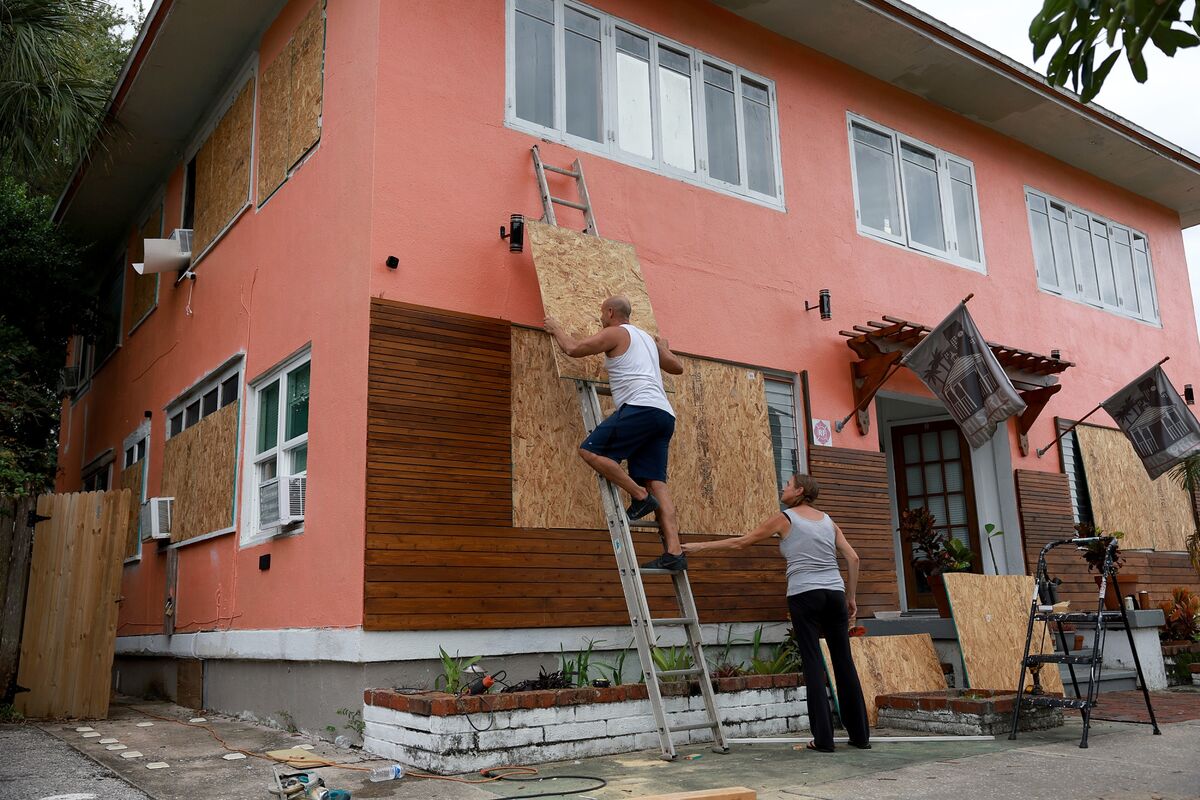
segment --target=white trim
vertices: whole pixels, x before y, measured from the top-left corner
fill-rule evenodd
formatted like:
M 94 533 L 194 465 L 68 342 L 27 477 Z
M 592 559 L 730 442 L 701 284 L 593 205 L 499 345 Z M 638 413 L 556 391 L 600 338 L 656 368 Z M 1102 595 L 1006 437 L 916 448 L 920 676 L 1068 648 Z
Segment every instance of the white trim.
M 234 526 L 224 528 L 200 535 L 178 542 L 173 542 L 168 545 L 168 549 L 177 549 L 227 535 L 233 533 L 238 529 Z
M 321 661 L 360 663 L 437 660 L 440 646 L 450 653 L 483 654 L 486 658 L 529 653 L 538 654 L 577 650 L 587 646 L 587 640 L 597 641 L 616 650 L 629 646 L 632 636 L 629 626 L 516 629 L 402 631 L 365 631 L 360 628 L 303 628 L 268 630 L 234 630 L 116 637 L 116 655 L 310 662 Z M 758 623 L 702 624 L 703 640 L 717 642 L 720 636 L 731 635 L 736 639 L 750 639 L 761 623 L 763 630 L 762 642 L 777 643 L 786 637 L 787 622 Z M 660 643 L 667 646 L 685 643 L 682 631 L 677 629 L 663 630 Z
M 977 175 L 972 161 L 884 125 L 851 111 L 846 111 L 846 120 L 856 229 L 859 235 L 966 269 L 986 275 L 987 269 L 982 220 L 979 208 Z M 890 137 L 893 143 L 893 168 L 899 217 L 900 232 L 891 234 L 865 226 L 861 219 L 861 207 L 855 150 L 854 128 L 856 124 L 879 135 Z M 931 153 L 936 160 L 939 197 L 945 250 L 940 250 L 912 240 L 907 201 L 907 185 L 902 166 L 904 145 Z M 949 168 L 951 161 L 967 168 L 971 173 L 973 206 L 979 261 L 973 261 L 959 255 Z
M 506 60 L 504 125 L 508 128 L 690 184 L 700 186 L 786 213 L 782 167 L 778 101 L 774 82 L 722 59 L 658 34 L 575 0 L 554 0 L 554 64 L 553 127 L 547 127 L 516 117 L 515 0 L 506 0 L 505 54 Z M 600 21 L 602 141 L 598 142 L 569 134 L 565 129 L 565 9 L 567 5 Z M 652 141 L 657 155 L 649 159 L 623 150 L 617 140 L 616 46 L 615 31 L 617 27 L 648 40 Z M 659 96 L 658 49 L 660 45 L 687 54 L 690 64 L 695 172 L 688 172 L 662 162 Z M 732 185 L 708 175 L 707 142 L 704 114 L 703 66 L 705 62 L 729 71 L 732 77 L 737 137 L 740 185 Z M 743 78 L 765 86 L 769 95 L 776 196 L 767 195 L 749 188 L 748 180 L 742 85 Z
M 164 433 L 165 441 L 174 437 L 170 432 L 171 419 L 177 413 L 185 413 L 188 406 L 194 401 L 201 401 L 201 415 L 196 422 L 204 418 L 202 404 L 204 395 L 218 388 L 218 405 L 216 411 L 223 408 L 230 403 L 222 405 L 220 391 L 223 383 L 233 376 L 238 376 L 238 396 L 235 402 L 240 402 L 245 391 L 242 373 L 244 366 L 244 353 L 239 352 L 225 361 L 221 366 L 209 372 L 180 393 L 164 407 L 165 426 Z M 187 429 L 185 414 L 184 426 L 180 432 Z

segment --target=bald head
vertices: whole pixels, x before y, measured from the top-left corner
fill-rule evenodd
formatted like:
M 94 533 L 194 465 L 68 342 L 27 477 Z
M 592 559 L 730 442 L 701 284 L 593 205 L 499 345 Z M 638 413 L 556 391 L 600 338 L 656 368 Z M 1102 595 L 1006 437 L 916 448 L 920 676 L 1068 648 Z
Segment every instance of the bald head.
M 618 295 L 610 297 L 603 302 L 601 308 L 602 322 L 606 325 L 620 325 L 628 322 L 632 311 L 630 302 L 626 297 Z

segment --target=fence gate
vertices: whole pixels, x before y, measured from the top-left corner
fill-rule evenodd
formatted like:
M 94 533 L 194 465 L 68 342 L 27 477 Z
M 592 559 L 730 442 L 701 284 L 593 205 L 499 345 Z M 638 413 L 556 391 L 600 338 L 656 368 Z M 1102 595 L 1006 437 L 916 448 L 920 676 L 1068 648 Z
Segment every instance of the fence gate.
M 131 494 L 128 490 L 39 496 L 36 510 L 41 519 L 35 528 L 17 682 L 29 690 L 16 695 L 16 708 L 28 717 L 103 718 L 107 716 L 121 579 Z

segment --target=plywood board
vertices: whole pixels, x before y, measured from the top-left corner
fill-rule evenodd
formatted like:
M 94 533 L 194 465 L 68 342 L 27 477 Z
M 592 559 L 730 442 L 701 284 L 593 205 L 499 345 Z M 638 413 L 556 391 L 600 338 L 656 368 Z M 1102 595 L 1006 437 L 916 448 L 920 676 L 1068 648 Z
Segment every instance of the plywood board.
M 287 168 L 294 166 L 320 138 L 321 126 L 325 23 L 324 18 L 324 0 L 315 3 L 301 22 L 288 46 L 287 54 L 290 59 Z
M 30 718 L 102 718 L 107 716 L 126 526 L 129 509 L 129 493 L 125 490 L 100 493 L 40 496 L 37 513 L 49 518 L 36 526 L 17 682 L 30 690 L 16 695 L 16 709 Z
M 129 266 L 129 275 L 131 290 L 126 316 L 126 331 L 130 330 L 145 318 L 148 313 L 156 306 L 159 282 L 159 274 L 139 275 Z M 152 238 L 160 238 L 162 234 L 163 211 L 161 205 L 155 209 L 142 227 L 136 234 L 130 253 L 130 264 L 143 262 L 144 258 L 144 240 Z
M 254 111 L 254 80 L 250 78 L 241 89 L 231 105 L 196 155 L 196 181 L 193 253 L 199 254 L 241 210 L 248 201 L 250 185 L 252 131 Z
M 290 44 L 268 65 L 261 70 L 259 81 L 257 152 L 258 156 L 257 173 L 257 202 L 261 205 L 286 179 L 288 143 L 289 84 L 291 65 Z
M 951 573 L 943 576 L 962 653 L 966 683 L 969 688 L 1016 691 L 1025 644 L 1030 609 L 1034 588 L 1034 576 L 1016 575 L 991 576 L 966 573 Z M 1041 685 L 1048 692 L 1063 693 L 1063 686 L 1057 665 L 1049 664 L 1041 669 Z M 1036 623 L 1032 653 L 1049 653 L 1054 651 L 1052 638 L 1045 629 L 1045 623 Z M 1026 677 L 1026 688 L 1032 685 L 1032 677 Z
M 671 444 L 668 480 L 678 512 L 681 531 L 690 533 L 739 534 L 749 530 L 778 507 L 763 377 L 759 371 L 701 359 L 683 358 L 685 370 L 671 399 L 677 415 L 676 431 Z M 528 528 L 604 529 L 595 474 L 578 459 L 577 450 L 585 435 L 574 381 L 557 378 L 550 337 L 543 332 L 514 328 L 512 334 L 512 395 L 513 525 Z M 608 397 L 602 398 L 604 413 L 612 411 Z
M 632 245 L 583 234 L 569 229 L 530 221 L 526 225 L 545 314 L 557 319 L 569 333 L 580 338 L 591 336 L 599 330 L 600 305 L 610 296 L 623 295 L 629 299 L 632 309 L 630 322 L 655 336 L 659 331 L 636 254 Z M 555 347 L 554 354 L 559 376 L 607 381 L 602 354 L 581 359 L 569 358 Z
M 146 462 L 143 458 L 124 468 L 121 473 L 120 482 L 120 487 L 130 491 L 129 502 L 130 509 L 125 538 L 124 551 L 124 559 L 132 558 L 140 554 L 139 526 L 141 505 L 143 498 L 143 474 Z
M 161 495 L 174 497 L 171 542 L 176 543 L 234 526 L 233 509 L 237 468 L 237 449 L 238 403 L 233 403 L 211 414 L 165 443 Z
M 1150 549 L 1175 552 L 1187 550 L 1187 539 L 1196 527 L 1188 495 L 1168 474 L 1151 481 L 1128 439 L 1119 430 L 1082 424 L 1076 429 L 1096 526 L 1105 530 L 1125 532 L 1120 546 L 1125 549 Z
M 855 637 L 850 639 L 851 652 L 859 678 L 868 715 L 869 725 L 876 726 L 878 718 L 877 696 L 901 692 L 936 691 L 945 689 L 946 685 L 939 659 L 929 634 L 915 634 L 893 636 Z M 820 645 L 828 676 L 836 692 L 836 682 L 826 641 L 821 640 Z

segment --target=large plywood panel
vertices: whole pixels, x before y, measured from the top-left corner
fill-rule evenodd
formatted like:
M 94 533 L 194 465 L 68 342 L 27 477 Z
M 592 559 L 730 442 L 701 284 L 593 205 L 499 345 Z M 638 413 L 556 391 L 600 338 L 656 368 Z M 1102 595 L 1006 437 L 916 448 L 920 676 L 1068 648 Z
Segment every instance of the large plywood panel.
M 1196 527 L 1188 494 L 1168 474 L 1151 481 L 1129 441 L 1119 430 L 1082 424 L 1076 429 L 1096 526 L 1108 531 L 1121 531 L 1126 534 L 1120 545 L 1125 549 L 1150 549 L 1175 552 L 1186 551 L 1188 538 Z
M 1030 608 L 1034 590 L 1034 576 L 1014 575 L 993 576 L 967 573 L 952 573 L 943 575 L 962 652 L 966 683 L 970 688 L 1016 691 L 1025 644 Z M 1048 692 L 1063 693 L 1063 686 L 1057 665 L 1049 664 L 1041 669 L 1041 685 Z M 1053 641 L 1044 623 L 1035 623 L 1032 653 L 1053 653 Z M 1032 677 L 1026 677 L 1026 688 L 1032 685 Z
M 120 480 L 120 487 L 129 491 L 129 517 L 125 536 L 124 555 L 126 559 L 136 557 L 140 552 L 139 527 L 143 482 L 143 474 L 146 464 L 145 459 L 140 459 L 122 470 Z
M 530 221 L 526 226 L 546 315 L 556 318 L 568 332 L 582 339 L 599 331 L 600 304 L 610 296 L 625 295 L 632 305 L 631 323 L 654 335 L 659 332 L 633 245 L 583 234 L 569 229 Z M 595 380 L 607 380 L 602 354 L 583 359 L 572 359 L 555 347 L 554 354 L 559 376 Z
M 252 77 L 244 85 L 229 108 L 196 155 L 196 180 L 193 252 L 199 254 L 243 208 L 249 200 L 251 165 L 251 147 L 254 110 L 254 81 Z
M 291 64 L 290 44 L 268 65 L 262 69 L 259 80 L 258 134 L 256 139 L 257 153 L 257 202 L 261 205 L 285 181 L 288 165 L 287 161 L 288 143 L 288 118 L 290 97 L 289 84 Z
M 930 634 L 909 635 L 868 637 L 855 637 L 850 640 L 851 652 L 862 688 L 870 726 L 876 726 L 878 718 L 877 696 L 892 693 L 942 690 L 947 686 Z M 836 682 L 826 641 L 821 640 L 820 644 L 830 682 L 836 690 Z
M 237 468 L 237 447 L 238 403 L 233 403 L 211 414 L 165 443 L 161 495 L 174 497 L 171 542 L 178 543 L 209 533 L 230 528 L 234 525 L 233 510 Z
M 287 168 L 291 168 L 320 138 L 321 126 L 324 47 L 324 0 L 315 3 L 298 27 L 288 47 L 290 61 Z
M 678 418 L 671 447 L 669 477 L 682 531 L 692 533 L 733 534 L 746 532 L 777 508 L 773 460 L 762 373 L 758 371 L 703 359 L 683 358 L 685 369 L 671 398 Z M 557 377 L 550 336 L 537 330 L 512 329 L 513 379 L 512 397 L 513 523 L 516 527 L 596 529 L 605 527 L 594 473 L 579 460 L 576 449 L 585 436 L 574 382 Z M 612 410 L 605 397 L 604 412 Z
M 130 265 L 128 275 L 131 287 L 130 297 L 126 314 L 126 332 L 139 324 L 156 306 L 159 283 L 159 274 L 138 275 Z M 151 238 L 160 238 L 162 234 L 163 211 L 161 205 L 152 212 L 140 230 L 136 233 L 130 257 L 131 264 L 144 261 L 144 240 Z

